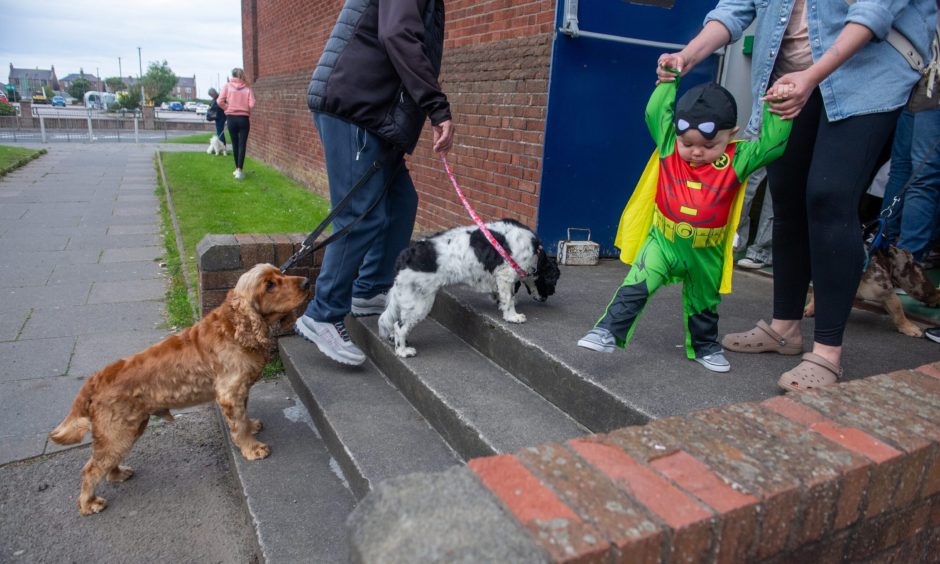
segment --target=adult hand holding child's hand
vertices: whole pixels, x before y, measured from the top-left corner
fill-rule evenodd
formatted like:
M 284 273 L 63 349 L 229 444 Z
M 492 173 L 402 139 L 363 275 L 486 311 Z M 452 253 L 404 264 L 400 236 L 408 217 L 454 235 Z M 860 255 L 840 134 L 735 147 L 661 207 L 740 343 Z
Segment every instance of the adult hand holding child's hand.
M 778 115 L 783 119 L 793 119 L 798 116 L 814 89 L 819 85 L 808 70 L 785 74 L 780 77 L 768 91 L 763 100 L 770 103 L 770 111 Z

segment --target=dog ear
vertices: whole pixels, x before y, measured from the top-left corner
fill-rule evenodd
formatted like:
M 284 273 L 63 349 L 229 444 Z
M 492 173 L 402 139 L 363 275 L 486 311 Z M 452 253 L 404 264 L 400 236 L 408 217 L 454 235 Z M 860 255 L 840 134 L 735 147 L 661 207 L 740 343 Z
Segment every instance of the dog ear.
M 255 308 L 250 296 L 245 296 L 233 291 L 230 301 L 231 314 L 230 320 L 234 328 L 234 339 L 244 348 L 254 350 L 260 349 L 267 350 L 272 344 L 268 325 Z

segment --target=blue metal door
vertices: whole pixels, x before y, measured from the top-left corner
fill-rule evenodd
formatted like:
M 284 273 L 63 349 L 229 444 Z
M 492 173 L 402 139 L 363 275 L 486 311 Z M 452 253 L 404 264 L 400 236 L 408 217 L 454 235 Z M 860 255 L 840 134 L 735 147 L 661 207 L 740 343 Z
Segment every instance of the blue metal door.
M 567 227 L 591 228 L 594 241 L 601 243 L 601 256 L 617 256 L 613 243 L 621 213 L 654 146 L 643 119 L 646 103 L 655 85 L 655 66 L 660 53 L 677 51 L 700 30 L 704 16 L 714 5 L 715 1 L 641 0 L 589 0 L 577 6 L 576 0 L 559 0 L 556 21 L 558 30 L 565 25 L 565 2 L 572 2 L 568 9 L 577 7 L 578 37 L 556 32 L 553 49 L 538 217 L 538 231 L 546 245 L 553 253 L 558 240 L 566 238 Z M 714 56 L 700 64 L 682 82 L 682 91 L 692 85 L 716 78 L 719 65 L 718 57 Z

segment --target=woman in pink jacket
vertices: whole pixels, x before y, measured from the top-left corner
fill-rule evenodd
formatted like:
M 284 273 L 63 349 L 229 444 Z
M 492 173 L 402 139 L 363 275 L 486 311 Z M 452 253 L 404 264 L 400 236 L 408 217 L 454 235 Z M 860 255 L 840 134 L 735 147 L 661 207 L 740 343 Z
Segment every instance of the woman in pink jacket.
M 232 71 L 232 77 L 223 87 L 218 99 L 218 104 L 225 113 L 232 144 L 236 168 L 233 174 L 236 179 L 241 179 L 245 176 L 242 171 L 246 152 L 247 139 L 250 129 L 250 112 L 255 103 L 255 99 L 249 86 L 243 69 L 235 67 Z

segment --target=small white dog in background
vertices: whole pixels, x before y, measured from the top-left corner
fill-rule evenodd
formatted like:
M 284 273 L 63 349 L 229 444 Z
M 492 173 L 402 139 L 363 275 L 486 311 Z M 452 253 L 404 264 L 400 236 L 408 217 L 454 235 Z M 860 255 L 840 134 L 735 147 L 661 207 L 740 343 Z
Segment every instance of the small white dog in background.
M 225 144 L 223 144 L 218 135 L 212 135 L 209 142 L 209 146 L 207 149 L 207 154 L 223 155 L 227 156 L 227 148 Z

